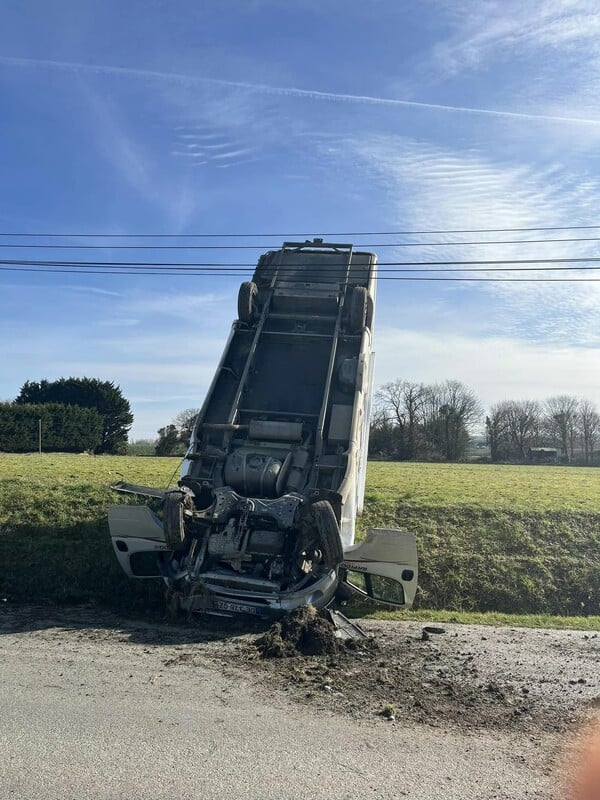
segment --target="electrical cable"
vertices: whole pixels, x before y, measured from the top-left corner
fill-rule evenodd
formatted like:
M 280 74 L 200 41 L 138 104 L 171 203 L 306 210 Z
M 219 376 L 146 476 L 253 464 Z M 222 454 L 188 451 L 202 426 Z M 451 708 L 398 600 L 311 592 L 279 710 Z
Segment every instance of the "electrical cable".
M 286 238 L 314 236 L 305 232 L 297 233 L 179 233 L 80 233 L 30 232 L 0 232 L 0 236 L 63 238 L 209 238 Z M 460 229 L 447 229 L 376 231 L 333 232 L 321 233 L 320 237 L 355 236 L 426 235 L 464 233 L 494 233 L 548 231 L 600 229 L 600 224 L 594 225 L 547 226 Z
M 108 244 L 104 245 L 92 244 L 43 244 L 9 243 L 1 242 L 0 248 L 7 249 L 60 249 L 87 250 L 91 249 L 110 250 L 254 250 L 263 250 L 267 251 L 273 248 L 273 244 L 247 245 L 135 245 Z M 417 247 L 440 247 L 496 245 L 568 243 L 579 242 L 600 242 L 600 237 L 576 237 L 574 238 L 525 239 L 462 241 L 424 242 L 363 243 L 352 246 L 355 251 L 361 248 L 394 248 Z
M 124 268 L 112 270 L 106 269 L 56 268 L 38 267 L 16 267 L 0 266 L 0 271 L 25 272 L 60 274 L 92 274 L 115 275 L 151 276 L 208 277 L 228 277 L 228 274 L 219 273 L 195 272 L 161 271 L 149 272 L 137 270 L 133 271 Z M 399 275 L 376 275 L 373 280 L 380 281 L 386 280 L 393 281 L 437 281 L 506 282 L 563 283 L 568 282 L 572 283 L 583 282 L 600 282 L 600 278 L 588 278 L 584 277 L 578 278 L 569 277 L 565 278 L 502 278 L 454 277 Z
M 378 272 L 434 271 L 439 267 L 460 267 L 456 271 L 463 272 L 472 270 L 463 269 L 477 266 L 487 268 L 491 271 L 516 271 L 528 269 L 539 271 L 549 271 L 555 269 L 568 269 L 569 267 L 556 268 L 543 266 L 527 267 L 498 266 L 496 265 L 533 264 L 537 265 L 554 264 L 594 264 L 600 262 L 600 257 L 582 257 L 576 258 L 458 260 L 436 261 L 398 261 L 378 262 L 378 267 L 419 268 L 418 270 L 398 269 L 379 269 Z M 168 269 L 198 270 L 205 269 L 218 270 L 224 273 L 246 273 L 250 269 L 256 269 L 256 264 L 221 262 L 184 262 L 108 261 L 7 259 L 0 259 L 0 265 L 59 267 L 114 267 L 135 268 L 140 267 Z M 265 268 L 271 268 L 279 273 L 296 273 L 299 268 L 319 269 L 322 275 L 338 275 L 343 263 L 335 265 L 325 262 L 321 264 L 310 262 L 306 264 L 298 264 L 286 266 L 269 265 Z M 350 272 L 364 273 L 364 267 L 350 265 Z M 589 266 L 577 266 L 570 269 L 595 269 Z

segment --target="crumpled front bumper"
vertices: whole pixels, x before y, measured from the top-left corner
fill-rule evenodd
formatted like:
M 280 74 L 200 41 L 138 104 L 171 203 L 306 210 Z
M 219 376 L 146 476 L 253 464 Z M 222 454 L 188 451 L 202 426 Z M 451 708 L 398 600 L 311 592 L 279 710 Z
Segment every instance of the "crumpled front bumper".
M 248 592 L 221 586 L 210 579 L 204 581 L 200 575 L 198 590 L 195 586 L 189 596 L 181 596 L 179 602 L 180 609 L 192 612 L 231 617 L 241 614 L 249 615 L 259 618 L 273 619 L 301 606 L 312 605 L 319 609 L 326 607 L 334 597 L 338 584 L 338 570 L 332 570 L 309 586 L 296 591 L 274 593 L 268 592 Z

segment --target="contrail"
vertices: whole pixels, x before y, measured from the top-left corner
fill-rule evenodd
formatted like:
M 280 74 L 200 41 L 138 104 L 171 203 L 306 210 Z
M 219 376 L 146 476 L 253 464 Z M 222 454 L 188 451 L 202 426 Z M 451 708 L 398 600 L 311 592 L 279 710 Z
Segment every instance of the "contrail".
M 175 73 L 106 65 L 0 56 L 0 64 L 19 67 L 39 67 L 96 74 L 124 76 L 147 80 L 151 79 L 191 86 L 198 85 L 209 85 L 242 89 L 272 95 L 303 98 L 320 101 L 406 108 L 413 108 L 437 111 L 483 115 L 502 118 L 543 121 L 584 125 L 600 126 L 600 119 L 527 113 L 523 112 L 432 103 L 374 96 L 327 92 L 318 90 L 276 86 L 239 81 L 234 81 Z

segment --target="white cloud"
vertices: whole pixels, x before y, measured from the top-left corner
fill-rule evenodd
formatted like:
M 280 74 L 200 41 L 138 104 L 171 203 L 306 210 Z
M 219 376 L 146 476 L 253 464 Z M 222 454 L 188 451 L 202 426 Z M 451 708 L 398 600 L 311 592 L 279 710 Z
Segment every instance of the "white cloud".
M 376 331 L 376 381 L 377 385 L 399 377 L 420 382 L 432 383 L 448 379 L 460 380 L 473 389 L 487 407 L 503 399 L 540 399 L 559 394 L 568 394 L 587 397 L 600 407 L 600 348 L 561 347 L 549 344 L 533 344 L 506 337 L 494 337 L 466 336 L 447 332 L 442 336 L 432 333 L 390 328 Z
M 137 326 L 141 323 L 139 319 L 131 318 L 124 318 L 114 317 L 116 318 L 105 319 L 97 321 L 96 324 L 101 327 L 121 327 L 128 328 Z
M 96 92 L 86 89 L 85 96 L 93 115 L 97 143 L 106 160 L 131 187 L 146 199 L 156 198 L 157 186 L 151 157 L 142 142 L 136 139 L 128 129 L 117 108 L 112 101 Z
M 219 312 L 233 309 L 234 290 L 230 293 L 217 294 L 212 292 L 204 293 L 196 293 L 191 290 L 187 292 L 166 291 L 166 292 L 132 296 L 121 308 L 122 312 L 134 315 L 145 315 L 149 317 L 167 317 L 196 322 L 199 328 L 204 327 L 206 321 L 212 323 Z M 210 314 L 210 320 L 206 320 L 205 314 Z
M 367 175 L 381 182 L 386 189 L 382 204 L 391 227 L 418 230 L 444 230 L 468 227 L 473 229 L 534 227 L 564 220 L 572 224 L 581 224 L 595 218 L 588 215 L 600 205 L 600 181 L 589 175 L 579 176 L 560 166 L 535 167 L 525 163 L 492 160 L 475 150 L 462 151 L 394 136 L 349 137 L 344 142 L 347 160 L 361 159 Z M 490 316 L 499 318 L 501 310 L 503 333 L 589 345 L 600 343 L 600 283 L 582 282 L 578 283 L 471 283 L 470 288 L 491 298 Z M 553 239 L 551 234 L 496 234 L 487 235 L 441 234 L 439 241 L 524 239 L 522 243 L 488 246 L 465 243 L 457 246 L 386 250 L 379 261 L 473 261 L 596 257 L 600 252 L 598 241 L 527 243 L 527 238 Z M 579 278 L 600 277 L 600 271 L 539 272 L 509 273 L 487 272 L 482 264 L 480 277 L 545 278 Z M 440 284 L 449 291 L 457 290 L 454 284 Z M 573 234 L 553 234 L 557 238 L 571 238 Z M 527 267 L 536 266 L 529 264 L 503 266 Z M 545 262 L 538 266 L 562 266 Z M 465 277 L 473 277 L 473 273 L 461 273 Z M 593 237 L 596 232 L 581 235 Z
M 523 3 L 519 0 L 489 0 L 483 3 L 478 0 L 464 0 L 452 4 L 450 15 L 454 30 L 448 38 L 438 43 L 434 50 L 434 56 L 443 70 L 455 73 L 463 70 L 476 68 L 493 59 L 511 60 L 529 51 L 537 51 L 548 48 L 558 51 L 579 51 L 583 48 L 598 53 L 598 36 L 600 32 L 600 21 L 597 4 L 591 0 L 554 0 L 550 2 Z M 443 9 L 448 10 L 447 3 L 441 3 Z
M 123 297 L 123 293 L 105 289 L 103 288 L 86 285 L 77 286 L 73 285 L 68 285 L 61 288 L 74 292 L 85 294 L 92 294 L 110 297 Z
M 107 163 L 121 180 L 135 191 L 143 201 L 158 208 L 166 219 L 166 223 L 176 232 L 183 230 L 193 215 L 198 205 L 198 188 L 184 175 L 170 167 L 166 169 L 159 152 L 151 149 L 145 131 L 141 135 L 133 123 L 131 116 L 113 101 L 109 94 L 97 91 L 90 82 L 86 82 L 84 96 L 91 113 L 93 130 L 98 149 Z
M 600 17 L 596 0 L 543 0 L 525 3 L 520 0 L 460 0 L 450 3 L 442 1 L 436 4 L 445 19 L 448 33 L 431 47 L 410 70 L 411 75 L 420 75 L 421 79 L 409 86 L 410 92 L 437 83 L 446 84 L 460 77 L 461 95 L 470 81 L 477 82 L 478 75 L 485 83 L 486 96 L 496 98 L 493 104 L 516 103 L 521 108 L 526 108 L 534 116 L 546 117 L 595 118 L 600 112 Z M 565 147 L 597 149 L 598 139 L 589 125 L 581 142 L 565 140 Z M 502 74 L 502 81 L 489 81 L 490 74 Z M 552 135 L 560 138 L 560 126 L 552 126 Z

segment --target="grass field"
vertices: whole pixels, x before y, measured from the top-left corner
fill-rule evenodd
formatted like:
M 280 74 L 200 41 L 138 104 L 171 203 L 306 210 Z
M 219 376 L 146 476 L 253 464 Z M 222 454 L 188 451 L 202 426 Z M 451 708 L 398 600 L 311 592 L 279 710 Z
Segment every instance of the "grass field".
M 465 506 L 484 509 L 506 508 L 515 511 L 574 511 L 600 513 L 600 468 L 547 467 L 511 465 L 471 464 L 439 464 L 371 462 L 369 466 L 367 496 L 370 501 L 381 503 L 411 502 L 432 507 L 445 507 Z
M 600 470 L 580 468 L 374 463 L 369 468 L 364 516 L 359 527 L 391 526 L 414 530 L 419 544 L 420 567 L 418 608 L 458 612 L 487 612 L 528 615 L 600 615 Z M 172 480 L 178 466 L 177 459 L 155 458 L 0 454 L 0 595 L 16 599 L 51 599 L 63 602 L 94 601 L 121 608 L 160 607 L 163 588 L 154 581 L 128 581 L 116 564 L 108 538 L 106 504 L 120 501 L 108 485 L 119 479 L 165 487 Z

